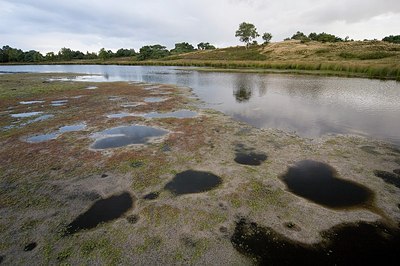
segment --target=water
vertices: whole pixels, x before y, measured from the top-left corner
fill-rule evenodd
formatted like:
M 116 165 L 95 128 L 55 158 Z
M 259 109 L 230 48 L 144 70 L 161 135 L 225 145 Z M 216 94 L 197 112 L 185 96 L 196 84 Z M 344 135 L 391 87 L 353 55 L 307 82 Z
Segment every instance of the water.
M 148 194 L 147 193 L 144 197 L 143 195 L 143 199 L 148 200 L 154 200 L 158 198 L 159 196 L 159 192 L 152 192 Z
M 287 186 L 289 191 L 297 195 L 327 207 L 334 208 L 339 208 L 354 207 L 358 206 L 363 207 L 371 207 L 367 205 L 372 201 L 373 194 L 368 188 L 353 182 L 338 178 L 335 170 L 330 166 L 324 163 L 310 160 L 305 160 L 297 163 L 286 172 L 281 178 Z
M 234 233 L 230 239 L 235 249 L 247 256 L 251 257 L 259 265 L 298 265 L 299 263 L 303 265 L 398 265 L 400 257 L 400 233 L 398 229 L 390 228 L 378 223 L 371 224 L 363 222 L 355 224 L 345 224 L 337 226 L 327 231 L 321 232 L 322 241 L 314 244 L 306 244 L 294 241 L 278 233 L 272 229 L 267 227 L 262 227 L 255 223 L 242 219 L 237 222 Z
M 247 165 L 257 166 L 259 165 L 267 159 L 267 155 L 261 152 L 256 152 L 254 148 L 245 147 L 244 145 L 240 144 L 236 145 L 235 152 L 236 150 L 235 162 L 240 164 Z
M 152 139 L 161 137 L 168 133 L 168 131 L 162 129 L 146 126 L 135 125 L 131 126 L 125 126 L 112 128 L 96 134 L 93 136 L 98 139 L 96 140 L 91 147 L 94 149 L 105 149 L 121 147 L 133 144 L 145 144 L 152 140 Z
M 148 97 L 144 99 L 144 102 L 149 103 L 155 103 L 162 102 L 166 100 L 167 100 L 167 98 L 157 97 Z
M 45 134 L 33 136 L 26 138 L 26 141 L 30 143 L 36 143 L 48 141 L 54 139 L 55 139 L 60 135 L 56 133 L 48 133 L 50 134 Z
M 33 100 L 31 101 L 21 101 L 20 104 L 25 105 L 29 105 L 34 104 L 43 103 L 46 101 L 38 100 Z
M 198 115 L 197 112 L 192 111 L 188 110 L 179 110 L 177 111 L 164 113 L 152 112 L 148 113 L 143 115 L 143 117 L 148 118 L 177 118 L 181 119 L 186 118 L 193 118 L 197 116 Z
M 86 128 L 86 124 L 84 123 L 78 123 L 80 124 L 76 124 L 64 126 L 59 128 L 59 132 L 62 133 L 78 131 L 84 130 Z
M 171 192 L 176 195 L 181 195 L 195 193 L 199 193 L 208 191 L 219 186 L 222 182 L 221 178 L 211 173 L 199 171 L 188 170 L 183 172 L 176 174 L 172 181 L 171 181 L 165 185 L 165 189 L 169 190 Z
M 24 251 L 31 251 L 36 248 L 37 244 L 36 242 L 32 242 L 28 244 L 24 247 Z
M 51 106 L 57 107 L 58 106 L 63 106 L 67 104 L 68 102 L 68 100 L 56 100 L 51 102 Z
M 72 222 L 67 226 L 66 231 L 66 235 L 72 234 L 84 229 L 90 229 L 94 228 L 101 223 L 108 222 L 116 219 L 120 217 L 124 214 L 130 209 L 134 206 L 134 200 L 128 192 L 125 192 L 119 195 L 115 195 L 108 198 L 99 200 L 94 203 L 87 211 L 80 215 Z
M 123 118 L 131 116 L 135 116 L 135 114 L 134 114 L 123 112 L 119 113 L 111 114 L 106 115 L 107 118 Z
M 25 118 L 30 117 L 37 116 L 43 113 L 44 112 L 27 112 L 23 113 L 11 114 L 11 117 L 16 118 Z
M 356 134 L 383 140 L 400 145 L 400 83 L 395 81 L 385 81 L 365 79 L 290 75 L 240 73 L 221 73 L 203 72 L 173 67 L 128 66 L 82 65 L 28 65 L 26 66 L 0 66 L 0 71 L 9 72 L 71 72 L 97 75 L 77 77 L 83 81 L 131 81 L 151 83 L 163 83 L 192 88 L 201 100 L 205 101 L 207 107 L 211 107 L 244 122 L 260 128 L 276 128 L 297 133 L 301 136 L 313 138 L 327 134 Z

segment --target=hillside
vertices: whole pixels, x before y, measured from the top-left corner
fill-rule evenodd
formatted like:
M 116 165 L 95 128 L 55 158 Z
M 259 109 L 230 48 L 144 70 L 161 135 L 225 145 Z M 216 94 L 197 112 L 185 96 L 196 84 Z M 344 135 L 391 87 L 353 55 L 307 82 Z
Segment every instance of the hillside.
M 388 79 L 395 79 L 400 80 L 400 45 L 379 41 L 366 41 L 327 43 L 314 42 L 302 43 L 299 41 L 283 41 L 285 42 L 272 43 L 265 46 L 262 45 L 246 48 L 242 46 L 204 51 L 197 51 L 185 54 L 170 56 L 159 60 L 136 62 L 132 64 L 144 64 L 190 66 L 196 66 L 253 71 L 289 72 L 292 73 L 300 72 L 316 74 L 355 76 Z M 128 63 L 125 60 L 118 63 Z

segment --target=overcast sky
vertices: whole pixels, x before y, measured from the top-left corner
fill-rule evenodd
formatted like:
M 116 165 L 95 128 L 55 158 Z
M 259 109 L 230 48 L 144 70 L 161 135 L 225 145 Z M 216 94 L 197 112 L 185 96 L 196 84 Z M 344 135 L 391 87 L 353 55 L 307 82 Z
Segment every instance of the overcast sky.
M 178 42 L 189 42 L 195 46 L 200 42 L 209 42 L 219 47 L 238 45 L 240 41 L 234 36 L 239 24 L 244 21 L 252 23 L 256 26 L 259 33 L 270 32 L 273 36 L 272 41 L 280 41 L 299 30 L 305 33 L 325 31 L 339 36 L 343 38 L 347 36 L 354 39 L 382 39 L 386 35 L 400 35 L 400 0 L 231 0 L 61 0 L 0 0 L 0 46 L 7 45 L 25 50 L 37 50 L 44 53 L 51 51 L 57 52 L 63 47 L 84 51 L 98 51 L 103 47 L 114 51 L 120 48 L 133 48 L 137 50 L 144 45 L 161 44 L 170 49 Z

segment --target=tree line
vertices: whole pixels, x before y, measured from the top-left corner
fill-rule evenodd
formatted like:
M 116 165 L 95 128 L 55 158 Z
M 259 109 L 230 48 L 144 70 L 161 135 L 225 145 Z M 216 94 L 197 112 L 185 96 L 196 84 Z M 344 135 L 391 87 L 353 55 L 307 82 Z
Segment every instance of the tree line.
M 169 56 L 192 52 L 198 50 L 212 50 L 217 48 L 206 41 L 197 44 L 197 48 L 185 41 L 180 43 L 176 43 L 174 48 L 170 50 L 159 44 L 151 45 L 147 45 L 140 48 L 139 53 L 132 49 L 127 49 L 121 48 L 115 52 L 101 48 L 98 53 L 94 52 L 88 52 L 84 53 L 79 50 L 75 51 L 69 48 L 61 48 L 59 53 L 49 52 L 44 55 L 35 50 L 23 51 L 21 49 L 13 48 L 7 45 L 0 48 L 0 63 L 25 63 L 48 62 L 55 62 L 77 60 L 85 60 L 97 59 L 104 60 L 113 58 L 130 57 L 140 61 L 154 59 L 160 59 Z M 347 37 L 343 39 L 337 36 L 323 32 L 318 34 L 314 32 L 307 35 L 302 32 L 297 31 L 293 36 L 284 40 L 299 40 L 302 42 L 316 41 L 321 42 L 342 42 L 353 41 Z M 238 30 L 234 33 L 237 38 L 238 36 L 240 41 L 245 43 L 247 47 L 251 45 L 258 45 L 257 39 L 260 35 L 254 25 L 250 23 L 243 22 L 239 26 Z M 400 43 L 400 35 L 391 35 L 382 39 L 382 41 L 394 43 Z M 266 32 L 262 34 L 263 44 L 265 45 L 269 43 L 273 37 L 271 33 Z
M 186 42 L 177 43 L 173 49 L 169 50 L 166 47 L 159 44 L 153 45 L 143 46 L 138 53 L 133 49 L 127 49 L 121 48 L 114 53 L 113 51 L 102 48 L 97 52 L 88 52 L 84 53 L 79 50 L 75 51 L 69 48 L 61 48 L 59 53 L 49 52 L 44 55 L 39 52 L 34 50 L 24 51 L 20 49 L 11 47 L 7 45 L 0 48 L 0 63 L 6 63 L 10 62 L 15 63 L 25 63 L 48 62 L 79 60 L 99 59 L 104 60 L 113 58 L 128 57 L 134 57 L 138 60 L 157 59 L 172 55 L 190 52 L 197 50 L 207 50 L 216 49 L 216 47 L 207 42 L 202 42 L 197 45 L 197 49 L 192 45 Z

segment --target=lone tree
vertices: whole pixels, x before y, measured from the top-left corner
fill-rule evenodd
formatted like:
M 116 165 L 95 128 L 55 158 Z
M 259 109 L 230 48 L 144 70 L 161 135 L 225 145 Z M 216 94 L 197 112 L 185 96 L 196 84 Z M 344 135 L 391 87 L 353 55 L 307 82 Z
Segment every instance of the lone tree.
M 246 48 L 247 48 L 252 40 L 260 36 L 257 31 L 256 27 L 253 24 L 244 22 L 239 25 L 239 29 L 236 31 L 235 36 L 235 37 L 239 37 L 241 42 L 245 42 L 246 44 Z
M 264 44 L 268 44 L 272 38 L 272 34 L 270 33 L 266 33 L 268 32 L 264 33 L 262 36 L 263 41 L 264 39 Z

